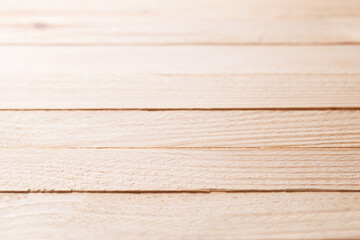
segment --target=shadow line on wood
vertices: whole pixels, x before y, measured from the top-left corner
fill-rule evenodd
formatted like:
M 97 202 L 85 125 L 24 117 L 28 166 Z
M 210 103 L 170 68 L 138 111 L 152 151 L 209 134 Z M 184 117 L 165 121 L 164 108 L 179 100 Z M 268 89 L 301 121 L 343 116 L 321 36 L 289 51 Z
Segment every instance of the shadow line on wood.
M 44 42 L 34 43 L 21 42 L 15 43 L 8 42 L 0 43 L 0 46 L 8 47 L 31 46 L 35 46 L 58 47 L 64 47 L 68 46 L 75 47 L 77 46 L 82 47 L 92 47 L 92 46 L 96 47 L 100 46 L 103 47 L 110 46 L 108 47 L 119 46 L 332 46 L 355 45 L 360 45 L 360 42 L 356 41 L 352 42 L 295 42 L 297 43 L 275 42 L 260 43 L 252 42 L 198 42 L 181 42 L 155 43 L 157 42 L 141 43 L 134 42 L 118 43 L 107 42 L 99 43 L 48 43 Z
M 59 108 L 23 108 L 25 109 L 20 108 L 0 109 L 0 111 L 264 111 L 268 110 L 281 111 L 323 111 L 334 110 L 339 111 L 343 110 L 346 111 L 353 110 L 355 111 L 360 110 L 360 107 L 299 107 L 283 108 L 278 108 L 63 108 L 65 109 Z
M 39 190 L 35 191 L 31 190 L 25 191 L 8 191 L 0 190 L 0 194 L 5 194 L 9 193 L 14 194 L 34 193 L 43 194 L 47 193 L 62 194 L 80 193 L 107 194 L 168 194 L 170 193 L 175 194 L 180 194 L 185 193 L 194 194 L 203 193 L 201 194 L 216 193 L 272 193 L 276 192 L 283 193 L 292 193 L 307 192 L 311 193 L 324 192 L 360 192 L 360 190 L 350 189 L 233 189 L 235 190 L 229 189 L 210 189 L 188 190 L 183 190 Z

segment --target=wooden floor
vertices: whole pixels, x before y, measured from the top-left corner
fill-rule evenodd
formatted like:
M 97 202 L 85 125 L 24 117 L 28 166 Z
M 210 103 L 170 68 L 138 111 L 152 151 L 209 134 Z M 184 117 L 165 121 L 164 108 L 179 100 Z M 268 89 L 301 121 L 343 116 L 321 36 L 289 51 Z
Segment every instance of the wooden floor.
M 59 1 L 37 0 L 22 1 L 0 0 L 0 240 L 102 239 L 360 239 L 360 0 L 65 0 Z

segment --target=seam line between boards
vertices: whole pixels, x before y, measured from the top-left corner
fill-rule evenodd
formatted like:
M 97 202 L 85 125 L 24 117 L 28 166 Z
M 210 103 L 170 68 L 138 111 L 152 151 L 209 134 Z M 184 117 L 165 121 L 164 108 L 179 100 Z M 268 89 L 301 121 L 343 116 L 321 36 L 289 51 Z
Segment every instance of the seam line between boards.
M 43 194 L 47 193 L 60 194 L 79 193 L 88 194 L 170 194 L 193 193 L 320 193 L 331 192 L 346 193 L 344 192 L 353 193 L 360 193 L 360 190 L 350 189 L 309 189 L 303 188 L 305 189 L 261 189 L 237 190 L 211 189 L 189 190 L 17 190 L 0 190 L 0 194 L 20 194 L 39 193 Z
M 129 150 L 133 149 L 136 150 L 148 150 L 146 149 L 153 150 L 187 150 L 185 149 L 192 150 L 347 150 L 345 149 L 354 150 L 360 150 L 360 147 L 297 147 L 286 146 L 282 147 L 0 147 L 0 150 L 22 150 L 20 149 L 27 150 L 60 150 L 64 149 L 75 150 L 104 150 L 109 149 L 109 150 L 113 149 L 114 150 L 118 149 Z
M 358 107 L 300 107 L 278 108 L 0 108 L 0 112 L 13 111 L 20 111 L 18 112 L 25 111 L 225 111 L 283 111 L 360 111 L 360 106 Z
M 360 42 L 356 41 L 352 42 L 342 41 L 337 42 L 278 42 L 169 42 L 165 43 L 147 42 L 143 42 L 133 43 L 129 42 L 119 43 L 104 42 L 92 43 L 82 43 L 78 42 L 68 43 L 56 43 L 36 42 L 32 43 L 20 42 L 16 43 L 6 42 L 0 43 L 0 47 L 19 47 L 23 46 L 36 47 L 103 47 L 130 46 L 138 47 L 145 46 L 143 47 L 150 46 L 148 47 L 155 46 L 155 47 L 168 46 L 178 47 L 185 46 L 203 46 L 226 47 L 247 46 L 251 47 L 264 46 L 278 46 L 291 47 L 304 46 L 302 47 L 310 46 L 308 47 L 315 46 L 356 46 L 360 45 Z

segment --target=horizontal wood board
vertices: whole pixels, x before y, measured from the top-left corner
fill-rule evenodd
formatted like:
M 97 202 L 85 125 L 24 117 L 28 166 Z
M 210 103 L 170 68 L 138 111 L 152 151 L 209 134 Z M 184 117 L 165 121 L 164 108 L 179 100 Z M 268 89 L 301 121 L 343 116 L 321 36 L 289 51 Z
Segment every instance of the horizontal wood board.
M 170 238 L 183 239 L 319 239 L 358 239 L 360 235 L 360 193 L 247 193 L 235 194 L 225 193 L 195 194 L 84 194 L 0 194 L 0 238 L 12 240 L 23 239 L 30 236 L 35 239 L 116 239 L 166 239 Z
M 360 74 L 110 74 L 106 73 L 100 74 L 65 74 L 61 73 L 47 74 L 27 74 L 20 72 L 12 74 L 0 74 L 0 109 L 128 109 L 132 108 L 139 109 L 211 109 L 287 108 L 360 108 Z
M 285 190 L 290 191 L 323 190 L 360 190 L 360 149 L 333 149 L 243 149 L 239 150 L 219 149 L 0 149 L 0 191 L 135 191 L 227 191 L 260 190 L 272 191 Z
M 97 74 L 303 74 L 360 74 L 360 46 L 349 46 L 235 46 L 140 46 L 136 47 L 132 46 L 54 47 L 0 47 L 0 75 L 17 73 L 26 74 L 86 74 L 90 75 Z
M 265 111 L 0 111 L 0 119 L 1 131 L 0 148 L 25 148 L 30 147 L 69 148 L 103 148 L 180 147 L 239 147 L 360 147 L 360 111 L 276 111 L 269 110 Z
M 2 0 L 0 12 L 0 45 L 94 45 L 131 44 L 257 44 L 336 44 L 359 43 L 360 37 L 359 22 L 360 2 L 355 0 L 307 0 L 303 1 L 265 0 L 211 0 L 207 1 L 201 0 L 170 1 L 158 0 L 145 1 L 141 0 L 123 1 L 86 1 L 82 0 L 54 2 L 39 0 L 24 2 Z

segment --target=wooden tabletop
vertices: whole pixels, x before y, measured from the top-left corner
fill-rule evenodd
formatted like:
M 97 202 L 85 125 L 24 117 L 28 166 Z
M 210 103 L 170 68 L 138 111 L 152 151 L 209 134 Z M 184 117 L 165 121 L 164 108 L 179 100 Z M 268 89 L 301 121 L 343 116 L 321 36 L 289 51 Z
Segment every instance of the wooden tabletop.
M 0 239 L 13 240 L 33 239 L 37 240 L 185 239 L 360 239 L 360 0 L 65 0 L 59 1 L 37 0 L 22 1 L 0 0 Z

